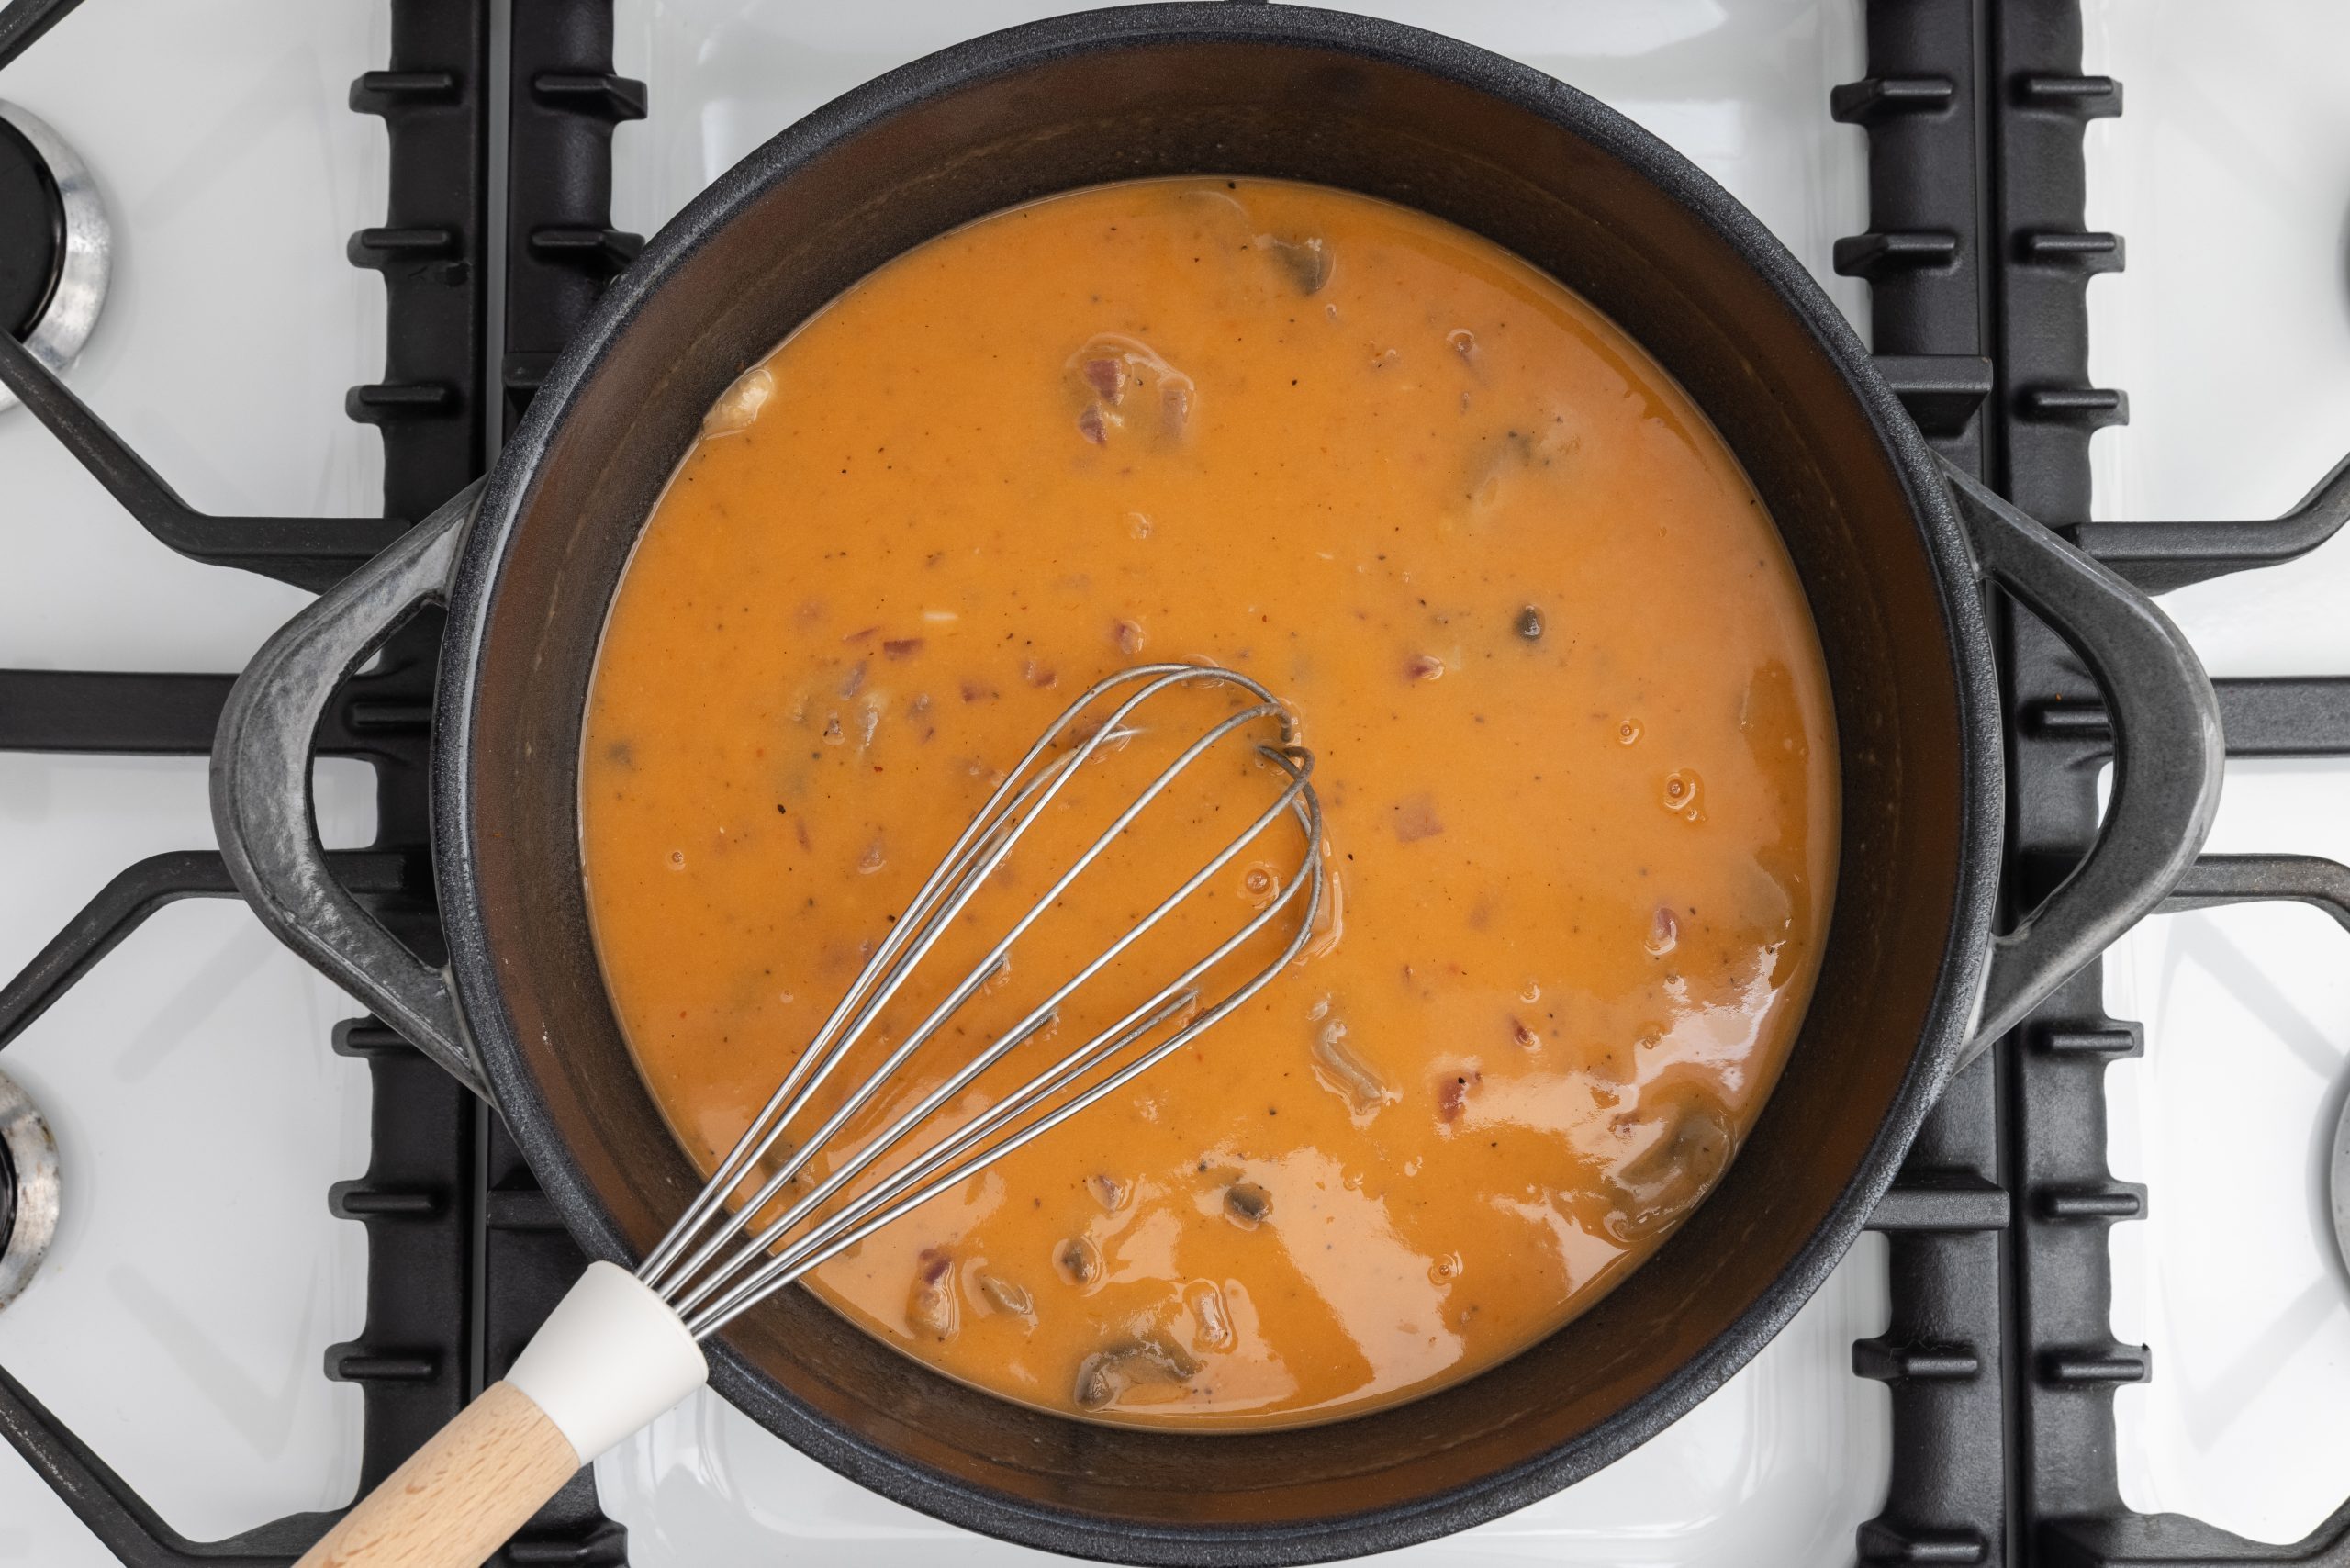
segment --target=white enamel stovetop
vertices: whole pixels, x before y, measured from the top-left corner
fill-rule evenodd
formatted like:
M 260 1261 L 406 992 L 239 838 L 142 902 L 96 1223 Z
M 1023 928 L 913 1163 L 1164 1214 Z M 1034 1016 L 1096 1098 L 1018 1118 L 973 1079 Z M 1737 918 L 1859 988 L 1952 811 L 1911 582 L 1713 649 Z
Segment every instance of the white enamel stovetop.
M 358 1470 L 358 1393 L 319 1376 L 321 1352 L 363 1317 L 361 1231 L 327 1215 L 326 1188 L 366 1163 L 366 1075 L 325 1043 L 350 1005 L 229 902 L 194 902 L 161 913 L 9 1049 L 5 1064 L 46 1108 L 64 1154 L 67 1218 L 43 1275 L 0 1319 L 0 1359 L 187 1534 L 207 1539 L 348 1497 Z M 376 436 L 342 419 L 342 389 L 377 375 L 384 327 L 380 286 L 342 261 L 347 234 L 382 219 L 384 134 L 343 105 L 349 81 L 386 55 L 385 8 L 285 0 L 94 0 L 0 77 L 0 94 L 49 119 L 90 163 L 115 213 L 114 295 L 73 383 L 195 505 L 223 512 L 369 513 L 378 505 Z M 2117 951 L 2109 1004 L 2148 1024 L 2148 1056 L 2112 1071 L 2115 1167 L 2154 1189 L 2146 1222 L 2115 1226 L 2118 1335 L 2154 1347 L 2154 1380 L 2119 1395 L 2124 1498 L 2278 1541 L 2299 1537 L 2350 1490 L 2350 1282 L 2326 1236 L 2319 1158 L 2350 1079 L 2350 948 L 2322 913 L 2289 905 L 2153 920 Z M 2092 381 L 2129 390 L 2134 421 L 2095 443 L 2101 517 L 2250 517 L 2282 510 L 2350 446 L 2350 13 L 2325 0 L 2218 7 L 2180 0 L 2088 0 L 2087 69 L 2123 79 L 2128 113 L 2089 131 L 2089 226 L 2126 236 L 2130 268 L 2092 286 Z M 1883 1249 L 1870 1237 L 1784 1336 L 1698 1411 L 1613 1469 L 1525 1513 L 1403 1555 L 1422 1568 L 1528 1562 L 1808 1565 L 1851 1558 L 1853 1527 L 1882 1505 L 1890 1437 L 1886 1393 L 1850 1373 L 1848 1345 L 1885 1323 Z M 1865 290 L 1829 273 L 1832 240 L 1866 227 L 1863 136 L 1827 118 L 1828 89 L 1862 73 L 1860 0 L 1427 0 L 1367 6 L 1526 59 L 1610 101 L 1684 151 L 1760 213 L 1857 320 Z M 616 223 L 648 233 L 725 165 L 796 117 L 856 82 L 953 39 L 1062 7 L 978 0 L 836 6 L 796 0 L 620 0 L 618 70 L 649 82 L 653 116 L 616 135 Z M 22 413 L 0 417 L 0 666 L 229 670 L 302 599 L 293 589 L 182 561 L 151 541 Z M 666 1417 L 598 1466 L 606 1507 L 627 1525 L 637 1568 L 730 1568 L 756 1562 L 1013 1563 L 1029 1557 L 862 1494 L 706 1397 Z M 140 855 L 210 842 L 201 761 L 0 756 L 0 970 L 23 963 L 108 876 Z M 2296 565 L 2171 596 L 2214 674 L 2350 674 L 2350 537 Z M 2350 763 L 2234 765 L 2213 848 L 2350 854 Z M 100 1568 L 112 1561 L 19 1461 L 0 1451 L 0 1563 Z M 330 844 L 364 842 L 373 812 L 361 764 L 330 764 L 319 791 Z

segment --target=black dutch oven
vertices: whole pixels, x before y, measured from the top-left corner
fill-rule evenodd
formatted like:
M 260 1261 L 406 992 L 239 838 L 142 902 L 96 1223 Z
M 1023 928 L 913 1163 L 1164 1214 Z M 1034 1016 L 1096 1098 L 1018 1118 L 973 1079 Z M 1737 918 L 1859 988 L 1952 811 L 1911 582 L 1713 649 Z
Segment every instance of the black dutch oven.
M 584 904 L 576 801 L 585 697 L 606 611 L 643 521 L 717 395 L 816 309 L 894 255 L 980 215 L 1062 190 L 1139 176 L 1219 173 L 1321 182 L 1416 207 L 1484 235 L 1562 280 L 1638 338 L 1708 413 L 1769 506 L 1802 578 L 1831 676 L 1842 773 L 1841 865 L 1817 992 L 1782 1080 L 1722 1185 L 1654 1257 L 1590 1311 L 1505 1364 L 1406 1406 L 1306 1429 L 1211 1437 L 1119 1429 L 1039 1414 L 955 1383 L 865 1335 L 800 1291 L 769 1301 L 712 1347 L 712 1383 L 785 1440 L 878 1492 L 975 1529 L 1077 1555 L 1147 1563 L 1302 1562 L 1398 1547 L 1498 1516 L 1595 1472 L 1691 1408 L 1779 1330 L 1849 1247 L 1948 1075 L 2157 902 L 2199 849 L 2215 802 L 2221 748 L 2211 688 L 2177 631 L 2123 582 L 1933 456 L 1838 312 L 1755 218 L 1666 145 L 1559 81 L 1449 39 L 1346 14 L 1282 6 L 1176 4 L 1080 14 L 984 38 L 896 71 L 812 114 L 733 168 L 654 239 L 561 358 L 489 476 L 290 623 L 245 674 L 223 720 L 214 757 L 215 818 L 238 881 L 277 933 L 499 1108 L 569 1228 L 591 1255 L 632 1263 L 699 1185 L 634 1069 L 600 980 Z M 452 958 L 445 972 L 420 963 L 327 875 L 308 806 L 308 742 L 328 693 L 392 626 L 425 600 L 449 609 L 434 722 L 434 864 Z M 2107 692 L 2118 741 L 2116 787 L 2099 846 L 2042 907 L 1995 935 L 2005 802 L 1998 686 L 1985 615 L 1986 583 L 2001 586 L 2065 633 Z

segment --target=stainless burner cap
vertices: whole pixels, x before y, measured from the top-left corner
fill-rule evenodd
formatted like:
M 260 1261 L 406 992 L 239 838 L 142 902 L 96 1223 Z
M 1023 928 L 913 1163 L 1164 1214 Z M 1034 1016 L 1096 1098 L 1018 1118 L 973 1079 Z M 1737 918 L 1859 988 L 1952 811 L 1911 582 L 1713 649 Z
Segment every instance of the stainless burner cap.
M 2335 1238 L 2345 1269 L 2350 1269 L 2350 1103 L 2346 1103 L 2334 1132 L 2330 1174 L 2331 1212 Z
M 42 363 L 62 375 L 84 347 L 104 300 L 110 274 L 111 236 L 107 217 L 87 169 L 73 151 L 46 123 L 16 105 L 0 100 L 0 153 L 13 175 L 8 199 L 41 207 L 40 222 L 17 224 L 18 236 L 30 235 L 36 252 L 28 260 L 40 273 L 28 331 L 24 321 L 0 322 L 0 331 L 13 331 Z M 0 413 L 17 407 L 17 398 L 0 386 Z M 6 1283 L 0 1283 L 0 1305 L 6 1300 Z
M 5 1308 L 24 1288 L 43 1260 L 56 1230 L 60 1215 L 61 1186 L 56 1148 L 50 1133 L 33 1103 L 12 1080 L 0 1073 L 0 1308 Z

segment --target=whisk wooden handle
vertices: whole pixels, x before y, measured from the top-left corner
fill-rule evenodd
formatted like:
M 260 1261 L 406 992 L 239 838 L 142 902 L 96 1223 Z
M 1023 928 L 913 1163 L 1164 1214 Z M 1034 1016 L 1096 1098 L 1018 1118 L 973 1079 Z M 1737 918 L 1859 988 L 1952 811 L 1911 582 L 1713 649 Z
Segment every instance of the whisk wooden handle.
M 579 1468 L 580 1460 L 569 1439 L 526 1393 L 502 1381 L 487 1389 L 363 1500 L 300 1560 L 296 1568 L 476 1568 L 550 1499 Z
M 297 1563 L 296 1568 L 477 1568 L 582 1466 L 704 1383 L 708 1366 L 696 1341 L 666 1304 L 627 1271 L 599 1260 L 574 1286 L 511 1368 L 508 1379 L 490 1387 L 352 1510 Z

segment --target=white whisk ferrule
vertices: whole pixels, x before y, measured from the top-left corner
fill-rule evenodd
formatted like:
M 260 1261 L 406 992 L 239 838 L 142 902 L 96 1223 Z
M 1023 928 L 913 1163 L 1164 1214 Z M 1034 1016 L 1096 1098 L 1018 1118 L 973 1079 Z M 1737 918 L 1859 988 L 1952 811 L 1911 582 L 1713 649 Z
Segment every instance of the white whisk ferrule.
M 528 1395 L 565 1436 L 584 1465 L 707 1383 L 708 1368 L 702 1350 L 672 1307 L 624 1269 L 599 1260 L 575 1283 L 509 1371 L 506 1381 Z

